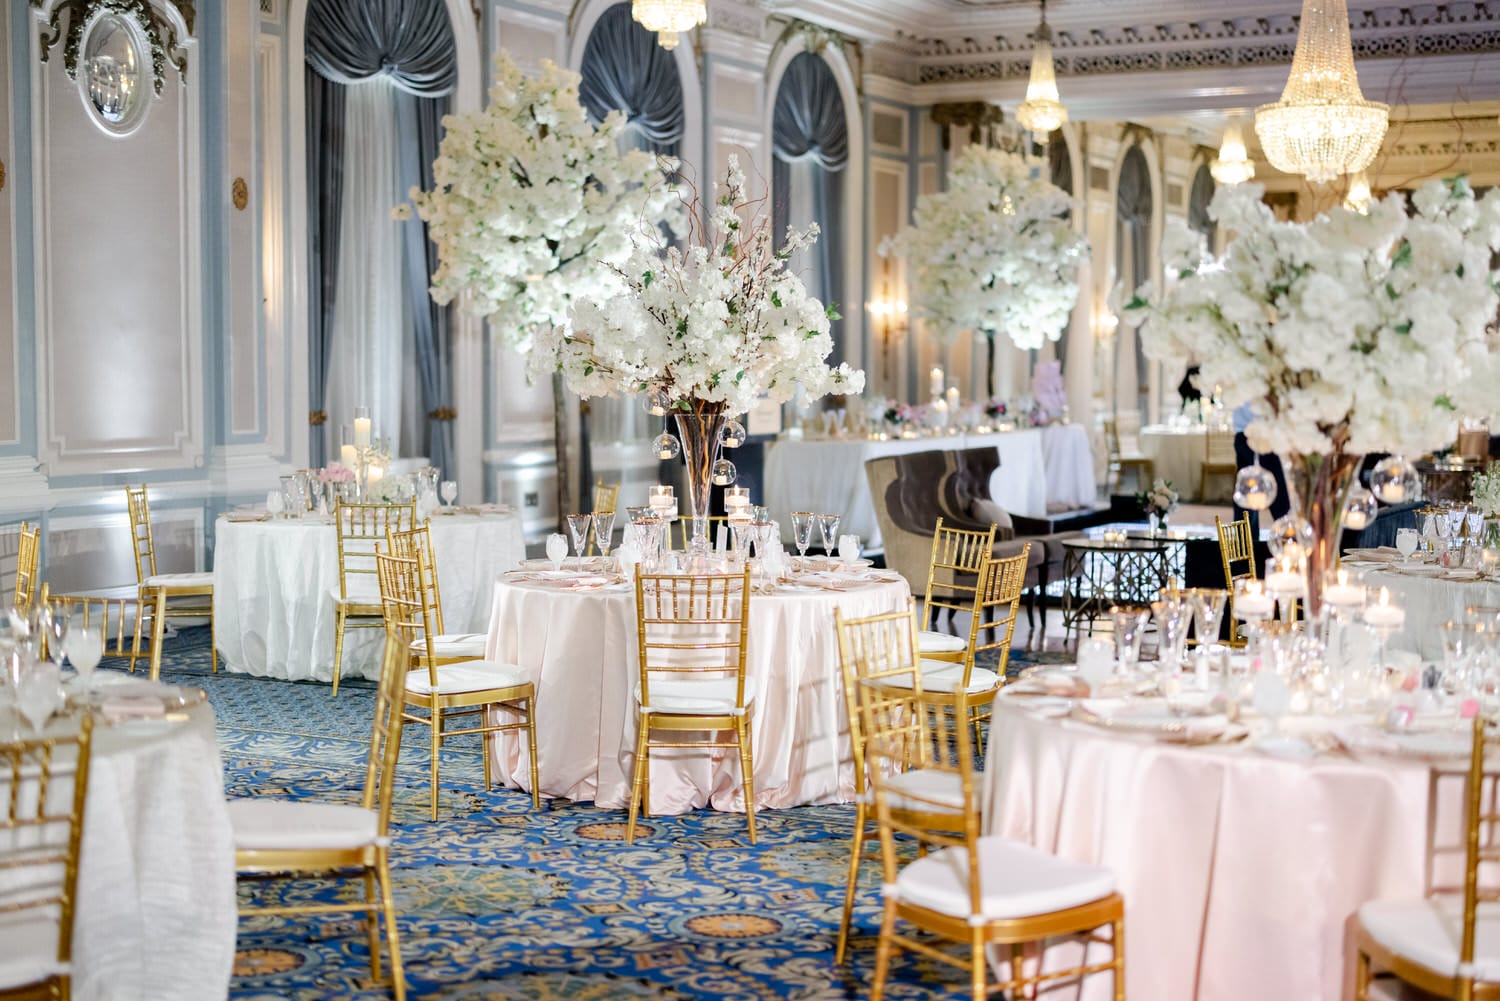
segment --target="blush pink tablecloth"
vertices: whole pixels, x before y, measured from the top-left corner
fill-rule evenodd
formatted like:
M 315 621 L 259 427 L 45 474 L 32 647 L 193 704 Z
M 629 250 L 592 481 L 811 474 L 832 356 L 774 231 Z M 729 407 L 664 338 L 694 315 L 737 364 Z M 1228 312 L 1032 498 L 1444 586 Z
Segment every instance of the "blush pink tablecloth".
M 988 832 L 1020 840 L 1077 861 L 1104 864 L 1113 869 L 1126 904 L 1127 996 L 1155 1001 L 1330 1001 L 1342 997 L 1352 950 L 1345 941 L 1348 918 L 1369 898 L 1414 899 L 1425 893 L 1424 867 L 1430 772 L 1425 763 L 1398 759 L 1362 761 L 1330 756 L 1304 761 L 1273 759 L 1242 745 L 1209 747 L 1173 745 L 1035 714 L 1019 699 L 997 699 L 985 775 L 985 821 Z M 1111 998 L 1109 977 L 1097 977 L 1046 997 Z
M 543 794 L 620 809 L 628 804 L 637 722 L 632 692 L 638 677 L 638 649 L 633 588 L 576 591 L 503 577 L 496 583 L 486 656 L 525 667 L 535 682 L 539 777 Z M 761 809 L 849 801 L 853 795 L 853 777 L 833 616 L 835 607 L 851 618 L 901 610 L 910 598 L 906 583 L 901 581 L 873 583 L 850 591 L 786 590 L 751 598 L 746 674 L 760 684 L 752 718 L 756 805 Z M 733 749 L 652 750 L 651 812 L 672 815 L 709 805 L 718 810 L 744 810 L 737 755 Z M 494 750 L 499 778 L 512 786 L 529 788 L 529 767 L 523 738 L 498 733 Z

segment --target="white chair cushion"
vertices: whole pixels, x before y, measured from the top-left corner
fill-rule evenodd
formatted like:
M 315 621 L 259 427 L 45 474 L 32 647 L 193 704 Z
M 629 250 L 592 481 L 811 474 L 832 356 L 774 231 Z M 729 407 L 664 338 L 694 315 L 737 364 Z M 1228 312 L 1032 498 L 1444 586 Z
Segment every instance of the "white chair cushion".
M 1103 867 L 1070 862 L 1030 846 L 999 837 L 984 837 L 975 842 L 980 861 L 981 917 L 986 920 L 1017 918 L 1065 910 L 1105 898 L 1116 889 L 1114 873 Z M 950 847 L 919 859 L 900 872 L 894 890 L 899 900 L 955 917 L 971 917 L 968 887 L 968 852 L 962 847 Z
M 211 588 L 213 584 L 213 572 L 193 572 L 189 573 L 158 574 L 146 577 L 145 584 L 151 587 L 182 587 Z
M 68 968 L 57 961 L 59 920 L 56 908 L 46 910 L 37 909 L 0 916 L 0 943 L 5 943 L 0 950 L 0 989 L 41 982 L 52 975 L 66 973 Z
M 960 663 L 922 659 L 920 665 L 923 691 L 954 692 L 962 681 L 964 666 Z M 976 666 L 971 670 L 969 684 L 965 691 L 972 694 L 998 689 L 1000 682 L 998 674 L 988 669 Z M 881 682 L 892 688 L 912 688 L 911 675 L 890 675 Z
M 330 589 L 330 595 L 335 604 L 381 606 L 382 600 L 377 588 L 361 585 L 351 587 L 350 596 L 346 599 L 341 596 L 338 588 Z
M 309 802 L 295 802 L 261 798 L 230 799 L 228 805 L 235 850 L 283 851 L 356 848 L 378 844 L 378 817 L 375 811 L 349 805 Z
M 967 640 L 963 638 L 949 634 L 928 630 L 918 632 L 918 652 L 923 654 L 936 653 L 961 653 L 967 648 Z
M 444 634 L 436 637 L 434 641 L 434 652 L 437 657 L 442 658 L 460 657 L 472 659 L 480 659 L 484 657 L 487 638 L 486 634 Z M 427 649 L 427 638 L 419 638 L 413 642 L 412 649 L 419 653 L 425 653 Z
M 888 793 L 887 799 L 892 809 L 932 813 L 958 813 L 964 808 L 961 781 L 958 773 L 931 769 L 913 769 L 884 778 L 884 785 Z M 869 789 L 865 795 L 869 802 L 874 803 L 874 789 Z M 910 799 L 906 793 L 921 796 L 920 800 Z M 946 807 L 935 805 L 933 801 L 938 801 Z
M 691 715 L 708 714 L 739 715 L 746 711 L 736 706 L 736 682 L 733 677 L 722 678 L 653 680 L 650 685 L 652 704 L 644 705 L 639 684 L 635 686 L 634 697 L 642 712 L 675 715 Z M 746 678 L 744 696 L 746 707 L 752 706 L 757 690 L 755 679 Z
M 1461 902 L 1455 899 L 1409 901 L 1370 901 L 1361 906 L 1358 912 L 1359 922 L 1374 940 L 1390 951 L 1443 976 L 1453 976 L 1457 973 L 1463 924 Z M 1476 922 L 1475 958 L 1476 978 L 1482 981 L 1500 981 L 1500 902 L 1479 904 Z
M 459 694 L 519 686 L 530 682 L 530 677 L 523 668 L 495 661 L 474 660 L 438 666 L 436 670 L 438 679 L 437 694 Z M 434 693 L 428 672 L 425 668 L 411 671 L 406 678 L 406 691 L 426 696 Z

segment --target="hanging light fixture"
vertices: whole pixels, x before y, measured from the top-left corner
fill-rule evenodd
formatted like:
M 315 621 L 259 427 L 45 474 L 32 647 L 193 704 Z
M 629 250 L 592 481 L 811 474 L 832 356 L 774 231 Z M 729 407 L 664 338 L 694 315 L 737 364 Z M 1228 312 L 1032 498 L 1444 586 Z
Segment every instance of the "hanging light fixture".
M 1368 214 L 1369 206 L 1373 196 L 1367 175 L 1363 170 L 1349 176 L 1348 188 L 1343 201 L 1343 206 L 1347 209 L 1363 214 Z
M 1045 19 L 1046 0 L 1041 0 L 1041 22 L 1033 37 L 1034 46 L 1025 101 L 1017 108 L 1017 120 L 1028 130 L 1043 136 L 1057 129 L 1068 120 L 1067 110 L 1061 102 L 1056 80 L 1051 41 L 1051 31 Z
M 1209 165 L 1210 172 L 1215 181 L 1227 185 L 1235 185 L 1252 179 L 1255 174 L 1254 164 L 1248 157 L 1239 122 L 1235 120 L 1226 125 L 1218 155 Z
M 1366 169 L 1377 155 L 1388 126 L 1389 105 L 1363 100 L 1355 69 L 1345 0 L 1304 0 L 1290 77 L 1279 102 L 1257 108 L 1254 126 L 1268 161 L 1280 171 L 1304 175 L 1316 185 Z
M 632 18 L 648 30 L 657 33 L 660 46 L 667 51 L 677 48 L 680 34 L 689 31 L 705 22 L 707 15 L 705 0 L 632 0 Z

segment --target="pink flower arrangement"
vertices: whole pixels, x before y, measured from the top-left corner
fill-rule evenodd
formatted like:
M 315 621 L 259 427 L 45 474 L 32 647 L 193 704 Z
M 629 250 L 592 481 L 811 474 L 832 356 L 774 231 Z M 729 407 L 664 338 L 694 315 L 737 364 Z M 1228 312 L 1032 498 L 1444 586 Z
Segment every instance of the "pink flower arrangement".
M 320 483 L 349 483 L 355 481 L 355 472 L 337 462 L 333 462 L 322 468 L 317 475 Z

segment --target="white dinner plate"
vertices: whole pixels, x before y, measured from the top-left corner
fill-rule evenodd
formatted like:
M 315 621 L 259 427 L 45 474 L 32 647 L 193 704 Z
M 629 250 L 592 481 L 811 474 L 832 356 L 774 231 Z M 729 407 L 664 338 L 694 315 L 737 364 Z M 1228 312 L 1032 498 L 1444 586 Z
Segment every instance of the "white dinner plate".
M 1391 565 L 1393 569 L 1401 573 L 1417 576 L 1438 576 L 1446 572 L 1446 568 L 1436 564 L 1430 564 L 1413 561 L 1407 561 Z

